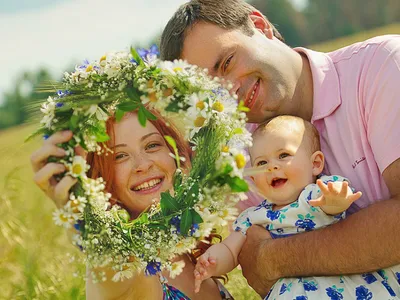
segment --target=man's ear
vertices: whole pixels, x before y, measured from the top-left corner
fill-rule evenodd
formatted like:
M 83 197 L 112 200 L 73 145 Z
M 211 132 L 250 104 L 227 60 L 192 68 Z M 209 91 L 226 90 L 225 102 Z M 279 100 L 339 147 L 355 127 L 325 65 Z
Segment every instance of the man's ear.
M 315 176 L 319 175 L 323 170 L 324 166 L 324 155 L 321 151 L 317 151 L 313 153 L 311 157 L 311 161 L 313 169 L 313 170 L 312 174 Z
M 262 13 L 256 10 L 255 10 L 251 12 L 249 16 L 256 29 L 266 36 L 267 38 L 271 39 L 274 37 L 272 27 L 271 29 L 271 24 L 267 21 Z

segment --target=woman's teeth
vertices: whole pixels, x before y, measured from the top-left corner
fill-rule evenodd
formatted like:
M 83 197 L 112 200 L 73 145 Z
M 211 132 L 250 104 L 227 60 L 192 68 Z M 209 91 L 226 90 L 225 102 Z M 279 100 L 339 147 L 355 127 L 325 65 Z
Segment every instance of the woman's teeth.
M 145 182 L 136 187 L 134 187 L 134 191 L 137 191 L 150 189 L 161 182 L 161 179 L 152 179 L 152 180 Z

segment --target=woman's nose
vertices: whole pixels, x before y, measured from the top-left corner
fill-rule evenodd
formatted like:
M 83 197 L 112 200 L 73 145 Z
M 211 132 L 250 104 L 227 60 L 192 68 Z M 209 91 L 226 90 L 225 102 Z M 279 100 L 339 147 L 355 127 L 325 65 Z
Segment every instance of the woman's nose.
M 153 165 L 153 161 L 150 159 L 146 157 L 140 157 L 136 159 L 135 160 L 133 164 L 133 170 L 135 173 L 139 173 L 148 171 L 152 166 Z

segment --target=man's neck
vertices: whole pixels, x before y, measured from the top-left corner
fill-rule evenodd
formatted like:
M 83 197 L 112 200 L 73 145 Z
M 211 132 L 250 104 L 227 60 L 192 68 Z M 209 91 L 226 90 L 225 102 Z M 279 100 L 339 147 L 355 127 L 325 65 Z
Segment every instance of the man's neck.
M 293 99 L 298 105 L 298 116 L 306 120 L 311 121 L 313 113 L 313 82 L 311 68 L 310 63 L 306 55 L 299 53 L 301 60 L 301 70 L 299 75 L 299 79 L 295 90 Z

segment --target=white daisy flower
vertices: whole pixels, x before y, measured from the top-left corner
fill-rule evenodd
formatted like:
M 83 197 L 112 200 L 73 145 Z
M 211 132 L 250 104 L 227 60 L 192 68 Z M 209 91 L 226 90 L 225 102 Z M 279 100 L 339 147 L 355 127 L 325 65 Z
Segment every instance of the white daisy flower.
M 182 260 L 174 262 L 173 262 L 170 267 L 170 273 L 169 273 L 171 278 L 173 279 L 177 276 L 182 273 L 183 269 L 185 266 L 185 262 Z

